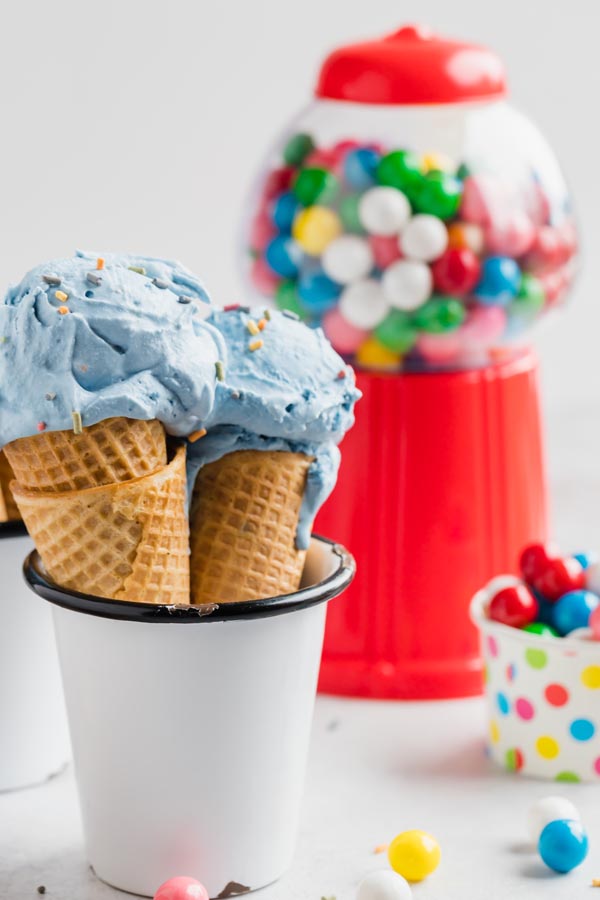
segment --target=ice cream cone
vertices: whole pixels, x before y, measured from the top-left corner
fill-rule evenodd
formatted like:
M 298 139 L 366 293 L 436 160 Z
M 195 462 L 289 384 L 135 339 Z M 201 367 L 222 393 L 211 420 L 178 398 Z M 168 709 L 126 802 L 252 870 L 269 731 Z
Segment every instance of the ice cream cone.
M 190 574 L 192 603 L 231 602 L 270 597 L 297 590 L 300 582 L 306 551 L 297 550 L 295 543 L 299 514 L 311 458 L 301 453 L 245 450 L 232 453 L 201 468 L 195 483 L 190 516 L 191 542 Z
M 143 477 L 78 491 L 58 492 L 29 490 L 14 481 L 12 488 L 23 519 L 51 578 L 62 587 L 107 598 L 161 604 L 189 604 L 189 554 L 186 494 L 185 448 L 180 448 L 170 463 Z
M 78 435 L 73 431 L 45 431 L 30 437 L 21 438 L 10 443 L 4 448 L 7 459 L 21 488 L 31 491 L 64 492 L 77 491 L 146 476 L 167 463 L 165 430 L 157 419 L 147 421 L 114 417 L 85 428 Z
M 4 522 L 20 520 L 21 517 L 9 486 L 11 482 L 14 478 L 14 474 L 4 452 L 0 450 L 0 522 Z

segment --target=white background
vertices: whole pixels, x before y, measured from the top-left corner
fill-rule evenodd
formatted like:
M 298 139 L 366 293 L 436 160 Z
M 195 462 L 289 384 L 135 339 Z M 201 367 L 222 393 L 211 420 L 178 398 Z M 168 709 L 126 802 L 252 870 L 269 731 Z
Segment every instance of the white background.
M 489 44 L 503 57 L 509 73 L 514 102 L 539 122 L 562 160 L 577 202 L 585 245 L 584 268 L 568 312 L 553 316 L 538 330 L 537 341 L 543 356 L 546 400 L 551 414 L 591 400 L 599 415 L 600 382 L 596 352 L 600 318 L 598 243 L 600 239 L 600 41 L 600 6 L 593 0 L 506 0 L 496 3 L 473 0 L 369 0 L 363 3 L 346 0 L 145 0 L 56 0 L 45 2 L 2 3 L 0 69 L 1 149 L 0 164 L 0 288 L 43 259 L 70 254 L 74 248 L 139 252 L 176 257 L 204 276 L 218 302 L 233 302 L 241 289 L 235 257 L 236 228 L 246 190 L 273 135 L 308 101 L 321 59 L 334 45 L 391 31 L 403 22 L 421 20 L 443 33 Z

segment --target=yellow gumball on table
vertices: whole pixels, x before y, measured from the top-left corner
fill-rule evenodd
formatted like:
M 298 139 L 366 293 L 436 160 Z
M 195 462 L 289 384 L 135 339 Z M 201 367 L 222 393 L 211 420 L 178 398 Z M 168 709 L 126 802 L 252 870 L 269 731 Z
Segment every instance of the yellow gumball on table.
M 440 846 L 435 838 L 426 832 L 419 830 L 411 830 L 398 834 L 390 844 L 388 850 L 388 858 L 392 868 L 410 882 L 418 882 L 423 880 L 435 871 L 439 864 L 441 856 Z
M 292 228 L 292 236 L 307 254 L 315 256 L 321 255 L 325 249 L 342 231 L 342 224 L 337 214 L 328 208 L 315 205 L 302 210 L 295 218 Z

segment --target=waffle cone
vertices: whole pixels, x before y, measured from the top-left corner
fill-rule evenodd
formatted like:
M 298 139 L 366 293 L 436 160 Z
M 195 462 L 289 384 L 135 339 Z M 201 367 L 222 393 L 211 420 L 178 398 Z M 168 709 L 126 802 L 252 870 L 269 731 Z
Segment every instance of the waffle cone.
M 20 520 L 21 517 L 10 487 L 11 482 L 14 478 L 14 474 L 4 452 L 0 451 L 0 522 Z
M 105 598 L 164 604 L 189 604 L 189 552 L 186 501 L 185 448 L 180 448 L 171 462 L 149 475 L 126 482 L 69 492 L 41 492 L 28 490 L 13 481 L 12 489 L 24 521 L 51 578 L 62 587 Z
M 298 590 L 306 553 L 296 549 L 295 542 L 300 508 L 311 458 L 299 453 L 276 451 L 248 451 L 236 451 L 200 469 L 194 488 L 190 518 L 191 540 L 190 572 L 192 603 L 231 602 L 270 597 Z
M 150 474 L 167 462 L 165 433 L 162 424 L 156 420 L 147 421 L 113 417 L 86 428 L 78 435 L 72 431 L 42 432 L 34 436 L 22 438 L 7 444 L 4 449 L 15 478 L 22 488 L 32 491 L 60 492 L 77 491 L 118 482 L 123 482 Z

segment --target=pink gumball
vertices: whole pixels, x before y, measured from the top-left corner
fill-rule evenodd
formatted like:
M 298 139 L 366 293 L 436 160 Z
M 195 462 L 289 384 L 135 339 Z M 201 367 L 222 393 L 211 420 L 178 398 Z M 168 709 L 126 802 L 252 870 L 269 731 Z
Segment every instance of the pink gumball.
M 290 187 L 295 173 L 294 167 L 282 167 L 271 171 L 267 177 L 263 189 L 263 196 L 266 201 L 273 199 L 280 194 L 287 191 Z
M 336 162 L 338 162 L 344 158 L 346 154 L 360 146 L 359 142 L 354 140 L 343 140 L 334 144 L 330 151 Z
M 250 271 L 250 277 L 252 282 L 259 292 L 269 297 L 274 295 L 280 280 L 276 274 L 272 271 L 262 256 L 258 256 L 253 262 Z
M 458 332 L 454 332 L 450 334 L 421 334 L 416 343 L 416 348 L 426 361 L 433 364 L 442 365 L 452 363 L 460 356 L 462 345 Z
M 589 622 L 589 626 L 591 629 L 595 640 L 600 640 L 600 605 L 594 609 L 591 615 Z
M 368 336 L 369 332 L 358 328 L 345 320 L 336 307 L 325 315 L 322 322 L 322 326 L 325 334 L 337 352 L 346 355 L 353 354 L 365 340 Z
M 308 168 L 323 168 L 327 170 L 333 170 L 338 161 L 333 151 L 319 148 L 317 148 L 311 152 L 303 162 L 303 167 Z
M 460 218 L 468 222 L 483 225 L 489 225 L 507 203 L 503 198 L 502 185 L 490 175 L 467 176 L 464 182 L 460 211 Z
M 565 261 L 565 242 L 559 230 L 550 226 L 544 226 L 538 230 L 524 263 L 524 268 L 529 272 L 538 276 L 553 271 Z
M 548 223 L 550 218 L 550 202 L 539 182 L 534 181 L 525 198 L 525 204 L 527 212 L 535 226 L 538 228 Z
M 543 287 L 547 306 L 550 307 L 558 305 L 563 301 L 570 286 L 571 282 L 571 275 L 566 269 L 558 269 L 558 270 L 538 276 Z
M 267 245 L 275 236 L 277 232 L 271 218 L 266 210 L 261 210 L 254 218 L 251 224 L 250 231 L 250 248 L 257 253 L 263 252 Z
M 388 236 L 373 235 L 369 237 L 369 242 L 373 255 L 374 260 L 377 267 L 384 269 L 402 257 L 397 236 L 386 237 Z
M 470 312 L 466 322 L 459 328 L 459 334 L 464 345 L 469 349 L 487 348 L 500 338 L 506 327 L 507 318 L 505 310 L 497 306 L 492 307 L 476 307 Z
M 486 227 L 485 236 L 486 245 L 490 253 L 517 258 L 523 256 L 532 247 L 536 234 L 534 226 L 530 218 L 523 210 L 516 209 L 500 220 L 493 219 Z
M 209 900 L 209 896 L 207 890 L 200 882 L 193 878 L 185 876 L 178 876 L 170 879 L 162 884 L 158 889 L 154 896 L 154 900 Z

